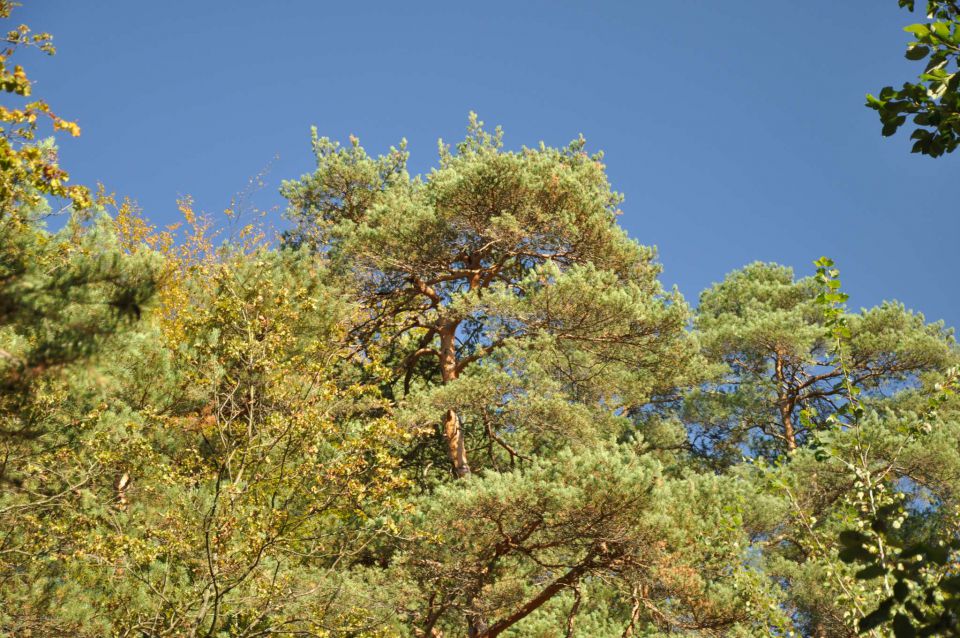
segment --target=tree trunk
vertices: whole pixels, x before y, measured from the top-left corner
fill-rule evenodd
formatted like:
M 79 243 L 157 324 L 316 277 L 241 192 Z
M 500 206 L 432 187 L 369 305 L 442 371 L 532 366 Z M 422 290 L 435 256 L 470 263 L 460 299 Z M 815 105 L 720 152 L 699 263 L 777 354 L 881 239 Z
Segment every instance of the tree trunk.
M 788 453 L 793 451 L 797 448 L 796 437 L 792 419 L 792 407 L 788 399 L 781 397 L 780 404 L 780 413 L 784 437 L 786 442 Z
M 465 451 L 465 442 L 460 419 L 454 409 L 450 409 L 444 415 L 442 425 L 448 453 L 455 475 L 459 478 L 469 475 L 471 471 Z M 444 384 L 454 381 L 458 376 L 455 339 L 457 324 L 452 322 L 440 330 L 440 354 L 441 376 Z
M 460 420 L 455 410 L 451 409 L 445 413 L 443 421 L 443 430 L 447 445 L 447 451 L 453 467 L 454 472 L 459 479 L 471 473 L 465 451 L 464 438 L 460 423 Z
M 782 357 L 778 351 L 775 361 L 775 372 L 778 389 L 778 407 L 780 414 L 783 436 L 787 447 L 788 453 L 794 451 L 797 447 L 795 430 L 793 420 L 793 411 L 794 403 L 790 396 L 784 373 Z

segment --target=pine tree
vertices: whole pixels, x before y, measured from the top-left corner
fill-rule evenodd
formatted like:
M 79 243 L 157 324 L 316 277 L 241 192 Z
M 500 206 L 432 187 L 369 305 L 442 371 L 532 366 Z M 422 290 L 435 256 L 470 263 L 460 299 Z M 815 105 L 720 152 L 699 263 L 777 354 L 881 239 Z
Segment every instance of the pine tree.
M 720 380 L 688 398 L 686 419 L 693 425 L 696 445 L 703 454 L 738 458 L 746 445 L 752 453 L 774 457 L 792 452 L 809 440 L 812 430 L 820 426 L 843 396 L 843 369 L 833 357 L 821 306 L 817 302 L 818 290 L 812 277 L 795 280 L 792 269 L 774 264 L 755 263 L 733 273 L 701 295 L 696 324 L 707 358 L 728 368 Z M 923 317 L 894 302 L 848 316 L 847 325 L 851 333 L 847 364 L 854 384 L 873 397 L 915 386 L 922 375 L 946 369 L 956 357 L 952 333 L 940 323 L 928 324 Z
M 504 410 L 550 410 L 555 396 L 587 406 L 602 404 L 604 412 L 622 414 L 672 390 L 691 373 L 696 348 L 683 329 L 689 313 L 680 295 L 661 290 L 654 251 L 630 240 L 616 222 L 620 197 L 610 190 L 600 155 L 587 155 L 582 137 L 562 150 L 546 147 L 510 152 L 502 150 L 502 132 L 488 133 L 472 114 L 467 138 L 452 151 L 441 143 L 440 165 L 426 177 L 412 180 L 406 175 L 404 146 L 379 159 L 369 158 L 355 139 L 346 150 L 323 138 L 315 139 L 318 167 L 314 173 L 284 186 L 297 227 L 293 238 L 312 238 L 339 269 L 352 275 L 358 298 L 369 316 L 355 333 L 361 342 L 377 341 L 392 352 L 401 386 L 397 397 L 424 402 L 413 395 L 442 385 L 449 389 L 430 392 L 431 401 L 442 405 L 441 429 L 449 462 L 457 476 L 465 476 L 480 462 L 469 458 L 484 443 L 507 451 L 514 460 L 525 454 L 505 440 L 533 428 L 517 424 Z M 527 383 L 550 383 L 549 389 L 524 388 Z M 484 406 L 469 405 L 478 392 Z
M 662 290 L 654 251 L 630 240 L 616 222 L 620 197 L 610 189 L 600 155 L 587 155 L 582 137 L 561 150 L 548 147 L 505 152 L 499 130 L 491 134 L 472 115 L 467 138 L 452 151 L 441 143 L 440 166 L 422 179 L 406 176 L 404 146 L 385 157 L 371 159 L 355 139 L 347 149 L 315 136 L 318 170 L 284 187 L 296 226 L 287 243 L 308 248 L 330 263 L 359 302 L 362 322 L 352 333 L 361 349 L 376 344 L 396 373 L 387 393 L 397 401 L 399 422 L 420 435 L 406 458 L 424 493 L 410 501 L 411 513 L 396 516 L 402 542 L 385 544 L 377 558 L 394 581 L 408 584 L 409 594 L 393 601 L 416 635 L 523 636 L 527 620 L 555 613 L 572 627 L 583 605 L 603 604 L 607 622 L 636 633 L 643 627 L 696 630 L 713 627 L 762 633 L 785 622 L 775 614 L 744 614 L 746 602 L 769 610 L 775 594 L 743 566 L 747 538 L 735 521 L 753 508 L 734 482 L 692 476 L 677 467 L 664 467 L 631 418 L 663 401 L 677 401 L 682 387 L 703 381 L 706 367 L 686 326 L 690 314 L 679 293 Z M 436 460 L 431 434 L 435 426 L 453 476 L 465 479 L 448 484 L 429 473 Z M 697 506 L 715 507 L 728 502 L 730 521 L 724 525 Z M 597 579 L 613 588 L 583 601 Z

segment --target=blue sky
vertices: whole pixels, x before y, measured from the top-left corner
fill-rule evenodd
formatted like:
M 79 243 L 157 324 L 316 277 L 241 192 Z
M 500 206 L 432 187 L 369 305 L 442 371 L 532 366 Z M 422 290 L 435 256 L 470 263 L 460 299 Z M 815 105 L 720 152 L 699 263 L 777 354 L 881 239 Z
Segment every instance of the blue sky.
M 641 243 L 659 246 L 666 285 L 676 284 L 689 300 L 731 270 L 753 260 L 776 261 L 807 275 L 821 253 L 835 258 L 855 307 L 896 299 L 950 325 L 960 325 L 957 177 L 960 155 L 931 159 L 910 154 L 907 136 L 882 139 L 875 113 L 863 107 L 864 94 L 912 78 L 917 70 L 901 56 L 908 38 L 901 27 L 917 19 L 890 0 L 661 1 L 365 2 L 251 1 L 155 2 L 28 0 L 14 17 L 53 34 L 60 54 L 52 59 L 29 59 L 37 93 L 84 128 L 82 138 L 61 141 L 62 163 L 80 183 L 104 182 L 109 189 L 136 199 L 153 220 L 166 224 L 176 218 L 175 198 L 189 193 L 208 212 L 222 211 L 253 176 L 268 168 L 264 188 L 251 200 L 261 208 L 282 207 L 278 183 L 310 171 L 309 126 L 341 141 L 355 133 L 369 152 L 383 152 L 402 137 L 409 139 L 412 171 L 425 172 L 435 163 L 437 137 L 454 142 L 462 136 L 470 109 L 490 125 L 504 125 L 506 145 L 562 144 L 583 132 L 591 149 L 603 149 L 614 187 L 626 195 L 621 222 Z

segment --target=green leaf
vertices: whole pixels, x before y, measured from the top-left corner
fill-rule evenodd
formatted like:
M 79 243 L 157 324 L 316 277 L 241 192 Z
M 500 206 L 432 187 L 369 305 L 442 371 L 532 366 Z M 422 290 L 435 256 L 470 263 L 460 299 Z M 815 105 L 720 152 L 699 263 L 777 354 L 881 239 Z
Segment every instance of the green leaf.
M 931 23 L 930 28 L 934 34 L 941 38 L 946 39 L 950 37 L 950 27 L 946 22 L 942 22 Z
M 860 633 L 864 633 L 877 627 L 889 620 L 893 599 L 889 598 L 879 605 L 877 609 L 867 615 L 858 622 L 858 629 Z
M 919 623 L 925 622 L 925 617 L 923 612 L 917 605 L 909 601 L 904 604 L 907 609 Z
M 930 53 L 930 48 L 926 46 L 910 46 L 905 53 L 905 57 L 910 60 L 920 60 L 926 57 Z
M 873 560 L 874 556 L 863 547 L 847 547 L 839 552 L 838 556 L 843 562 L 850 563 L 858 561 L 863 562 L 869 562 Z
M 842 546 L 847 547 L 861 547 L 871 541 L 867 535 L 854 530 L 844 530 L 839 535 L 839 541 Z
M 949 558 L 949 549 L 939 545 L 931 545 L 927 547 L 926 554 L 929 560 L 939 565 L 945 565 Z
M 896 638 L 914 638 L 916 635 L 916 631 L 912 624 L 907 616 L 901 613 L 897 613 L 893 621 L 893 630 Z
M 863 569 L 857 572 L 855 576 L 857 579 L 864 580 L 871 580 L 882 576 L 886 573 L 886 569 L 882 565 L 874 564 Z
M 909 587 L 905 581 L 899 580 L 894 584 L 893 589 L 894 595 L 897 600 L 902 602 L 906 599 L 909 594 Z
M 960 576 L 954 576 L 943 580 L 940 584 L 940 588 L 947 593 L 956 594 L 960 594 Z

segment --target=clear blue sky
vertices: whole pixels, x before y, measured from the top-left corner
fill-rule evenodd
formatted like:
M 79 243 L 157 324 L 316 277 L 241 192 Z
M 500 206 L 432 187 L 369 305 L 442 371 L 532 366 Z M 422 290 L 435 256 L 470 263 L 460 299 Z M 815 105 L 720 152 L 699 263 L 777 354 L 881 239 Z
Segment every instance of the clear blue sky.
M 460 139 L 470 110 L 505 129 L 507 145 L 562 144 L 583 132 L 591 148 L 604 150 L 614 188 L 626 194 L 622 224 L 640 242 L 659 246 L 666 284 L 675 284 L 694 303 L 701 290 L 731 270 L 753 260 L 778 261 L 809 274 L 812 260 L 824 253 L 835 258 L 856 307 L 894 298 L 952 326 L 960 324 L 957 274 L 960 268 L 959 154 L 934 160 L 910 154 L 907 138 L 881 139 L 876 114 L 863 107 L 864 94 L 912 78 L 917 70 L 901 56 L 908 36 L 900 29 L 917 17 L 897 8 L 895 0 L 795 0 L 563 2 L 557 1 L 467 2 L 171 1 L 163 2 L 27 0 L 19 19 L 54 34 L 59 56 L 30 63 L 39 94 L 84 127 L 81 139 L 61 142 L 63 163 L 80 183 L 105 182 L 110 189 L 137 199 L 155 221 L 173 221 L 176 196 L 190 193 L 203 210 L 221 211 L 250 178 L 270 164 L 265 188 L 254 200 L 262 207 L 283 204 L 276 191 L 280 181 L 310 171 L 309 126 L 341 141 L 355 133 L 370 152 L 381 152 L 404 136 L 410 141 L 412 171 L 425 171 L 435 162 L 437 138 Z

